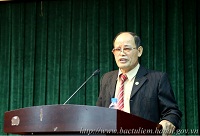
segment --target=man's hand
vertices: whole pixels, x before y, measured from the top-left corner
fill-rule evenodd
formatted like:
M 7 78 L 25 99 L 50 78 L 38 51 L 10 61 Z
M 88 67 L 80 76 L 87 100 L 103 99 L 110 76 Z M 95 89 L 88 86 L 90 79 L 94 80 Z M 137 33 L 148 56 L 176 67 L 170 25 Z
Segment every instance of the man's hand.
M 162 128 L 163 132 L 162 130 L 163 134 L 161 135 L 166 136 L 164 135 L 169 135 L 173 134 L 173 133 L 175 130 L 175 126 L 170 122 L 166 120 L 163 120 L 158 124 L 162 125 L 163 130 Z

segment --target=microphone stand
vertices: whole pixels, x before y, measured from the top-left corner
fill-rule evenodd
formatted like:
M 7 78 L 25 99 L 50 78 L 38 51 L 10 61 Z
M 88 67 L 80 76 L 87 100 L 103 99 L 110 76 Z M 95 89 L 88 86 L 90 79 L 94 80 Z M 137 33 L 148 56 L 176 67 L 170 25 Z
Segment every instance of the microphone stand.
M 68 98 L 63 105 L 64 105 L 77 93 L 88 81 L 88 80 L 99 73 L 99 70 L 96 70 L 83 84 Z

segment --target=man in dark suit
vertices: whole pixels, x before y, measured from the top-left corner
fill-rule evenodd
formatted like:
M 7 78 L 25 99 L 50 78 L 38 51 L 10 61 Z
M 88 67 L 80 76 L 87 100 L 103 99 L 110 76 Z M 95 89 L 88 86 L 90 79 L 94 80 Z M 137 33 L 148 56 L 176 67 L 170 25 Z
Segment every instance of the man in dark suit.
M 181 124 L 181 120 L 182 114 L 178 107 L 169 81 L 166 73 L 159 72 L 157 71 L 149 70 L 141 66 L 138 61 L 139 57 L 141 57 L 144 48 L 140 44 L 140 39 L 135 33 L 129 32 L 122 32 L 117 35 L 113 41 L 114 47 L 112 51 L 114 55 L 116 63 L 120 70 L 112 71 L 107 73 L 102 77 L 99 97 L 97 101 L 97 106 L 108 107 L 111 102 L 111 98 L 118 98 L 120 93 L 122 79 L 120 78 L 123 73 L 127 78 L 123 85 L 123 111 L 133 114 L 160 124 L 163 126 L 163 132 L 171 133 L 176 129 L 180 128 Z M 121 97 L 120 100 L 120 106 L 121 104 Z

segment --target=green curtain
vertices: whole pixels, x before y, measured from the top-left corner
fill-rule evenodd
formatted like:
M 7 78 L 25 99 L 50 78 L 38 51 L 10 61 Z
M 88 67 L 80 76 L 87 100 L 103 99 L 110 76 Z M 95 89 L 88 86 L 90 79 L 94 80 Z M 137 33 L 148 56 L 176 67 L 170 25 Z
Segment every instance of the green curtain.
M 89 105 L 95 105 L 98 95 L 100 81 L 103 74 L 117 68 L 111 51 L 113 47 L 112 42 L 115 35 L 121 31 L 130 31 L 135 32 L 141 37 L 144 50 L 140 63 L 148 68 L 166 72 L 168 73 L 180 109 L 183 113 L 182 124 L 182 129 L 199 129 L 200 121 L 199 117 L 200 97 L 200 56 L 200 2 L 197 0 L 102 0 L 62 0 L 51 1 L 43 0 L 45 1 L 17 2 L 0 2 L 0 101 L 1 106 L 0 111 L 0 134 L 3 134 L 4 112 L 15 109 L 33 106 L 42 105 L 63 104 L 72 94 L 98 67 L 102 71 L 97 77 L 93 77 L 68 103 L 70 104 Z

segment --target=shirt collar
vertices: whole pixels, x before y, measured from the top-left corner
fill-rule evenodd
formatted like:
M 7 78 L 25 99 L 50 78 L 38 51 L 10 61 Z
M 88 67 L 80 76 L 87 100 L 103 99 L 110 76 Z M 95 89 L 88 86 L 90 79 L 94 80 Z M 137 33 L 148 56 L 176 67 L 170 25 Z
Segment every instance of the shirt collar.
M 136 75 L 140 66 L 139 62 L 137 65 L 137 66 L 127 73 L 126 74 L 128 78 L 129 81 L 131 81 Z M 122 74 L 121 70 L 119 68 L 118 76 L 118 80 L 121 73 Z

